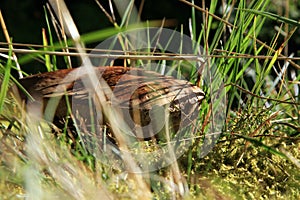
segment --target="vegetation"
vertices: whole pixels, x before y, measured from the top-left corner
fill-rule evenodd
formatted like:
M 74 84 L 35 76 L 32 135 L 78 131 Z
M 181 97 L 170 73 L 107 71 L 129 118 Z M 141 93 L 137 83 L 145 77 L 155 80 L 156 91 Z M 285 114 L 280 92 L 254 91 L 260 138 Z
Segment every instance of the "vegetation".
M 189 37 L 196 41 L 196 45 L 204 47 L 202 58 L 205 62 L 205 68 L 201 73 L 208 73 L 211 79 L 197 80 L 197 74 L 190 64 L 195 62 L 183 60 L 176 60 L 162 48 L 160 54 L 169 56 L 168 62 L 160 59 L 157 63 L 176 66 L 176 70 L 184 74 L 187 70 L 189 80 L 202 88 L 206 94 L 197 122 L 199 129 L 189 138 L 192 143 L 181 157 L 169 166 L 150 172 L 138 173 L 140 168 L 133 155 L 118 160 L 111 157 L 99 158 L 89 151 L 81 137 L 72 138 L 68 126 L 58 129 L 49 122 L 36 118 L 36 113 L 28 112 L 18 98 L 15 87 L 22 87 L 11 73 L 34 59 L 42 61 L 47 71 L 57 70 L 62 59 L 65 67 L 72 67 L 74 62 L 69 51 L 76 49 L 82 53 L 74 38 L 67 37 L 59 22 L 55 21 L 50 9 L 45 8 L 47 28 L 43 32 L 43 45 L 30 47 L 38 51 L 20 56 L 15 60 L 14 54 L 19 48 L 13 44 L 8 46 L 6 57 L 2 57 L 0 65 L 1 82 L 0 101 L 0 196 L 4 199 L 30 198 L 35 199 L 71 198 L 78 199 L 159 199 L 298 199 L 300 195 L 299 113 L 299 68 L 298 57 L 294 57 L 294 52 L 289 52 L 290 39 L 297 42 L 298 38 L 294 39 L 299 23 L 293 19 L 300 16 L 294 16 L 296 7 L 293 3 L 286 1 L 284 14 L 278 13 L 270 0 L 246 1 L 228 1 L 219 7 L 218 1 L 213 1 L 206 7 L 199 7 L 193 1 L 178 0 L 183 4 L 190 6 Z M 139 27 L 160 26 L 172 21 L 152 21 L 136 24 L 139 12 L 134 10 L 134 1 L 129 1 L 128 7 L 124 7 L 120 20 L 116 20 L 110 9 L 102 8 L 113 27 L 81 35 L 82 43 L 89 45 L 121 32 Z M 208 135 L 215 130 L 221 132 L 215 144 L 205 152 L 203 146 L 208 141 L 204 138 L 216 139 Z M 156 146 L 145 140 L 141 146 L 152 152 Z M 145 57 L 130 62 L 135 64 L 148 63 Z M 213 124 L 218 120 L 222 120 L 221 128 Z M 271 24 L 276 24 L 274 31 L 269 31 Z M 176 32 L 182 33 L 184 29 L 180 25 Z M 104 159 L 111 160 L 110 165 L 105 165 Z M 158 56 L 149 51 L 148 57 Z M 58 42 L 54 42 L 54 34 L 57 34 Z M 122 147 L 131 147 L 125 142 Z M 225 95 L 219 88 L 224 88 Z M 224 115 L 217 115 L 224 110 Z M 59 52 L 65 52 L 62 56 Z

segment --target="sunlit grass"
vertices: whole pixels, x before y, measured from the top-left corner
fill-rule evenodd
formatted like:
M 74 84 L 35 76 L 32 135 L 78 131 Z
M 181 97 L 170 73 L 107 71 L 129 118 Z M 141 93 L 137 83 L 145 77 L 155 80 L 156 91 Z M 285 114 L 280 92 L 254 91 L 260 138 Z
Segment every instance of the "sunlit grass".
M 200 128 L 191 139 L 193 143 L 189 150 L 174 165 L 150 173 L 134 174 L 122 171 L 125 167 L 110 157 L 104 158 L 112 162 L 110 166 L 105 165 L 86 150 L 80 138 L 70 137 L 72 131 L 66 126 L 60 130 L 52 124 L 32 117 L 39 114 L 26 112 L 25 105 L 20 102 L 12 89 L 9 89 L 10 70 L 14 63 L 11 59 L 3 60 L 0 70 L 2 75 L 0 98 L 0 155 L 1 159 L 0 174 L 0 195 L 6 199 L 13 198 L 28 198 L 49 199 L 57 198 L 88 199 L 96 199 L 100 197 L 108 199 L 134 199 L 142 196 L 142 189 L 149 191 L 154 199 L 186 198 L 211 199 L 256 199 L 260 198 L 283 199 L 295 199 L 300 196 L 299 153 L 299 105 L 297 85 L 300 77 L 296 75 L 295 69 L 287 62 L 279 62 L 278 59 L 286 42 L 278 45 L 280 34 L 276 33 L 268 44 L 258 40 L 265 31 L 264 26 L 272 17 L 291 26 L 299 26 L 295 21 L 266 12 L 271 1 L 258 0 L 249 4 L 245 1 L 236 2 L 232 8 L 230 1 L 223 9 L 222 20 L 216 18 L 217 8 L 217 1 L 212 1 L 207 13 L 192 6 L 190 32 L 197 44 L 203 46 L 207 68 L 215 67 L 224 80 L 226 92 L 226 122 L 218 142 L 206 156 L 200 157 L 204 133 L 218 110 L 212 110 L 211 94 L 215 91 L 210 86 L 216 82 L 198 81 L 206 94 L 206 100 L 203 102 L 198 121 Z M 82 41 L 88 44 L 99 41 L 122 31 L 130 21 L 130 10 L 128 7 L 119 25 L 115 23 L 115 27 L 82 35 Z M 42 59 L 49 71 L 56 68 L 56 56 L 49 57 L 43 54 L 22 56 L 18 61 L 21 65 L 31 61 L 36 56 Z M 196 83 L 195 70 L 189 70 L 189 63 L 174 61 L 170 65 L 176 66 L 178 71 L 187 71 L 192 83 Z M 44 46 L 50 45 L 52 50 L 58 50 L 74 44 L 69 40 L 55 43 L 44 34 Z M 157 146 L 149 141 L 143 141 L 140 147 L 150 152 L 155 150 Z M 180 196 L 180 187 L 190 187 L 185 197 Z M 178 181 L 177 165 L 181 175 L 187 181 Z M 250 55 L 262 55 L 270 57 L 263 59 L 254 58 Z M 48 34 L 52 32 L 50 23 L 47 17 Z M 197 11 L 203 16 L 203 20 L 197 19 Z M 148 63 L 144 60 L 135 60 L 136 63 Z M 222 57 L 209 57 L 218 54 Z M 66 55 L 66 67 L 69 62 Z M 198 25 L 201 31 L 197 33 Z M 141 186 L 141 182 L 148 187 Z M 138 163 L 133 158 L 134 164 Z

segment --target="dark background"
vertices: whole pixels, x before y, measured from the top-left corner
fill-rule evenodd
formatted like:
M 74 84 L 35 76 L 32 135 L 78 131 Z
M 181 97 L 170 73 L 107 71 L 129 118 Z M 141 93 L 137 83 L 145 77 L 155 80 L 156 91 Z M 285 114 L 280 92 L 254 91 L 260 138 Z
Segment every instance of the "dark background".
M 44 7 L 48 1 L 44 0 L 1 0 L 0 8 L 10 35 L 14 43 L 42 44 L 42 28 L 47 29 Z M 189 35 L 188 24 L 188 20 L 191 15 L 191 7 L 176 0 L 145 0 L 141 17 L 142 21 L 157 19 L 176 19 L 176 24 L 168 28 L 180 29 L 182 24 L 183 25 L 185 33 Z M 98 6 L 94 0 L 67 0 L 65 1 L 78 28 L 81 34 L 103 29 L 104 28 L 113 26 Z M 267 20 L 259 37 L 259 39 L 269 44 L 276 33 L 274 26 L 280 26 L 280 23 L 273 20 Z M 300 37 L 296 37 L 300 34 L 299 30 L 294 35 L 289 42 L 289 54 L 293 52 L 297 57 L 298 47 L 300 44 Z M 32 62 L 23 66 L 26 72 L 27 67 L 32 69 L 33 64 L 34 66 L 34 72 L 45 70 L 41 63 Z M 200 29 L 202 21 L 202 14 L 200 11 L 196 11 L 197 23 L 197 28 Z M 292 19 L 297 19 L 299 16 L 299 9 L 296 7 L 290 14 Z M 275 13 L 280 13 L 276 10 L 279 7 L 270 3 L 269 11 Z M 107 11 L 109 11 L 109 7 L 107 1 L 100 1 Z M 0 31 L 0 42 L 5 42 L 3 31 Z M 141 1 L 142 0 L 135 0 L 136 6 L 138 9 Z M 202 1 L 195 0 L 196 4 L 202 7 Z M 117 22 L 120 22 L 120 19 L 115 8 L 115 14 L 117 18 Z M 278 44 L 282 43 L 282 39 L 278 39 Z M 220 13 L 221 9 L 219 9 L 216 14 Z M 91 46 L 87 46 L 93 48 L 92 44 L 87 44 Z M 209 2 L 208 2 L 206 6 L 209 7 Z M 210 34 L 214 34 L 212 30 Z M 53 33 L 55 39 L 55 33 Z
M 40 1 L 34 0 L 1 0 L 0 7 L 6 23 L 9 32 L 14 42 L 29 43 L 41 44 L 42 40 L 41 33 L 41 29 L 47 27 L 46 24 L 44 10 L 44 6 L 47 1 L 45 0 Z M 112 27 L 112 25 L 104 14 L 97 5 L 94 0 L 67 0 L 65 1 L 78 28 L 81 34 L 101 29 L 107 27 Z M 161 19 L 165 18 L 168 19 L 176 19 L 178 25 L 187 23 L 188 19 L 191 15 L 191 8 L 188 6 L 180 2 L 172 0 L 146 0 L 143 9 L 142 16 L 142 20 Z M 100 1 L 103 6 L 109 11 L 107 1 Z M 1 30 L 0 36 L 0 40 L 5 41 Z M 136 1 L 136 6 L 138 7 L 141 1 Z M 119 17 L 116 12 L 115 15 Z M 119 18 L 116 20 L 120 22 Z
M 47 29 L 45 14 L 47 0 L 36 1 L 38 0 L 1 0 L 0 8 L 10 35 L 14 43 L 42 44 L 42 28 Z M 113 25 L 108 19 L 99 7 L 94 0 L 65 0 L 67 5 L 81 35 L 82 34 L 87 33 L 109 27 L 113 27 Z M 141 18 L 142 21 L 149 20 L 175 19 L 176 23 L 174 26 L 168 28 L 175 28 L 180 27 L 182 23 L 185 30 L 188 34 L 188 19 L 191 15 L 191 7 L 178 1 L 170 0 L 145 0 L 145 3 L 143 7 Z M 42 62 L 31 61 L 33 62 L 21 65 L 23 70 L 28 73 L 34 73 L 41 72 L 46 70 Z M 109 11 L 108 1 L 100 1 L 107 11 Z M 58 58 L 59 67 L 64 68 L 64 62 L 63 58 Z M 118 24 L 121 22 L 120 16 L 118 16 L 117 9 L 114 9 Z M 0 31 L 0 42 L 6 42 L 2 31 Z M 86 46 L 91 48 L 95 47 L 98 43 L 96 44 L 86 44 Z M 137 0 L 135 3 L 138 9 L 139 8 L 141 1 Z M 58 41 L 53 28 L 53 36 L 55 41 Z M 198 12 L 199 20 L 202 14 Z M 17 55 L 18 57 L 24 55 Z M 76 66 L 76 59 L 75 61 L 74 60 Z

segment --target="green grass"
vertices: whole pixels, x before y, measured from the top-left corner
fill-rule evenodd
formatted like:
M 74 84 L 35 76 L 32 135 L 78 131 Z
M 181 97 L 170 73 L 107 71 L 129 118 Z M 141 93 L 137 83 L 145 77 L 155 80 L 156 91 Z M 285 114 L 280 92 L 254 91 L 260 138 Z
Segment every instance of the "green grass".
M 188 151 L 170 166 L 150 173 L 138 174 L 127 173 L 121 170 L 123 166 L 111 157 L 104 158 L 110 161 L 110 166 L 105 165 L 87 151 L 81 137 L 75 138 L 70 137 L 70 130 L 66 126 L 52 134 L 52 125 L 47 122 L 35 119 L 31 113 L 26 112 L 23 105 L 17 102 L 17 98 L 10 88 L 9 81 L 15 83 L 10 72 L 16 64 L 10 59 L 2 59 L 0 70 L 2 76 L 0 98 L 0 195 L 5 199 L 14 199 L 24 196 L 30 198 L 42 197 L 51 199 L 51 197 L 81 199 L 94 199 L 99 196 L 116 199 L 132 199 L 146 197 L 143 192 L 152 195 L 152 199 L 169 199 L 174 198 L 197 199 L 296 199 L 300 197 L 299 148 L 299 102 L 296 88 L 300 76 L 296 74 L 291 81 L 292 73 L 299 69 L 298 63 L 293 62 L 289 63 L 280 59 L 289 55 L 282 55 L 285 46 L 295 33 L 294 27 L 298 27 L 299 23 L 292 19 L 275 14 L 275 10 L 269 10 L 271 0 L 260 0 L 248 2 L 244 1 L 235 2 L 234 7 L 225 7 L 226 13 L 220 13 L 216 1 L 212 1 L 206 13 L 199 7 L 190 5 L 192 10 L 190 32 L 197 45 L 203 46 L 206 71 L 202 71 L 208 77 L 216 75 L 220 78 L 197 81 L 206 93 L 206 98 L 202 105 L 198 121 L 201 128 L 190 138 L 193 142 Z M 81 35 L 83 43 L 88 44 L 100 41 L 110 36 L 141 25 L 130 24 L 135 11 L 128 7 L 124 11 L 124 15 L 120 22 L 115 22 L 111 28 Z M 224 125 L 217 143 L 207 155 L 201 156 L 204 137 L 212 129 L 210 125 L 220 117 L 220 107 L 223 103 L 217 98 L 225 99 L 224 93 L 217 95 L 221 78 L 223 79 L 226 93 L 226 105 L 223 105 Z M 75 45 L 71 40 L 54 42 L 52 38 L 54 33 L 47 10 L 45 10 L 46 21 L 48 25 L 43 38 L 43 50 L 57 51 Z M 156 62 L 162 65 L 166 63 L 178 71 L 178 79 L 185 72 L 192 83 L 197 83 L 195 69 L 192 68 L 193 62 L 172 60 Z M 38 57 L 43 61 L 48 71 L 57 70 L 57 55 L 47 55 L 42 53 L 20 57 L 18 61 L 21 65 L 32 61 L 33 57 Z M 270 30 L 265 29 L 270 22 L 282 23 L 282 27 L 289 24 L 289 32 L 286 38 L 275 32 L 271 41 L 260 41 L 261 36 Z M 155 145 L 141 142 L 138 147 L 154 151 Z M 189 187 L 189 191 L 184 198 L 180 196 L 180 187 Z M 126 63 L 147 64 L 148 60 L 142 59 L 133 61 L 128 59 Z M 125 163 L 138 165 L 134 159 L 128 158 Z M 69 58 L 65 56 L 66 67 L 69 67 Z M 123 50 L 128 46 L 124 39 Z M 149 53 L 154 49 L 143 49 Z M 178 180 L 182 176 L 187 182 Z M 182 34 L 182 27 L 176 30 Z M 117 165 L 120 169 L 112 168 Z M 232 1 L 226 3 L 231 6 Z

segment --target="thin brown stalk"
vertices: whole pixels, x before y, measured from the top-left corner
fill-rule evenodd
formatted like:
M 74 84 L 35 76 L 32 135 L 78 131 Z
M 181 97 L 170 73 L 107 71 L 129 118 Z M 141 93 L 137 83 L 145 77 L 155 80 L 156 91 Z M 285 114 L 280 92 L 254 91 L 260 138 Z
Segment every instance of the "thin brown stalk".
M 12 45 L 10 37 L 4 20 L 1 10 L 0 11 L 0 21 L 4 35 L 7 42 L 7 43 L 11 44 L 9 45 L 9 49 L 12 51 L 12 55 L 13 59 L 15 62 L 18 70 L 19 78 L 23 78 L 23 76 L 19 63 L 18 65 L 18 61 L 17 57 L 13 51 L 13 45 Z
M 96 2 L 99 7 L 106 16 L 111 23 L 114 24 L 115 24 L 115 20 L 113 18 L 105 9 L 99 1 L 100 0 L 96 0 Z

